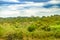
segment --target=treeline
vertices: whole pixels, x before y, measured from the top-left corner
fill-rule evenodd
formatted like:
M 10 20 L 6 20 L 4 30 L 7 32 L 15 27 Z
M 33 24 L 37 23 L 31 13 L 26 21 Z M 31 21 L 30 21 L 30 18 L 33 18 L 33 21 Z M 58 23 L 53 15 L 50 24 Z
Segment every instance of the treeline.
M 3 22 L 8 23 L 12 23 L 19 22 L 17 23 L 22 22 L 35 22 L 39 21 L 44 23 L 44 22 L 48 23 L 52 22 L 55 23 L 53 22 L 58 21 L 59 23 L 60 19 L 60 15 L 52 15 L 54 16 L 50 15 L 52 16 L 49 16 L 45 17 L 47 16 L 40 17 L 36 16 L 38 17 L 30 16 L 32 17 L 12 17 L 4 18 L 0 18 L 0 23 L 5 23 Z

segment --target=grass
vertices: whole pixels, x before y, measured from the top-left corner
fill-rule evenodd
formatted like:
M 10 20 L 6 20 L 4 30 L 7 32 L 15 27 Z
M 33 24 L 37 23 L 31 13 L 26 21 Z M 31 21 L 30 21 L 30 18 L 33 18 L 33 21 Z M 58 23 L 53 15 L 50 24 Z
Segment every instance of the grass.
M 60 29 L 58 28 L 60 25 L 56 25 L 49 27 L 52 29 L 49 31 L 44 30 L 46 29 L 41 29 L 41 27 L 39 28 L 40 27 L 37 28 L 33 26 L 29 25 L 31 26 L 23 27 L 17 27 L 16 29 L 16 27 L 12 25 L 8 25 L 4 26 L 2 25 L 0 28 L 0 40 L 59 40 L 60 36 Z M 58 26 L 58 27 L 57 28 L 57 26 Z

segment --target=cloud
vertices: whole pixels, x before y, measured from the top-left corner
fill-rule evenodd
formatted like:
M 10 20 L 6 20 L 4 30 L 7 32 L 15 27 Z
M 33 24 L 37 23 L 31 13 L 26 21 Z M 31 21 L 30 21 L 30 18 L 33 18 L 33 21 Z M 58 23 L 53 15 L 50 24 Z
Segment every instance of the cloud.
M 59 8 L 57 8 L 56 7 L 54 8 L 53 6 L 52 8 L 48 8 L 48 9 L 44 8 L 42 6 L 38 7 L 39 5 L 35 5 L 35 4 L 34 5 L 33 4 L 20 4 L 20 5 L 10 5 L 10 6 L 6 6 L 1 8 L 3 10 L 0 11 L 0 15 L 1 17 L 16 17 L 16 16 L 27 16 L 27 17 L 30 17 L 30 16 L 48 16 L 49 15 L 59 14 L 60 15 L 60 9 Z M 29 7 L 29 9 L 24 7 Z M 30 6 L 30 7 L 29 6 Z
M 10 17 L 23 16 L 28 16 L 26 17 L 35 16 L 47 16 L 56 14 L 60 15 L 60 8 L 58 8 L 58 6 L 56 4 L 59 4 L 58 1 L 56 3 L 53 1 L 57 1 L 56 0 L 52 0 L 50 1 L 48 2 L 34 3 L 36 2 L 26 2 L 25 0 L 25 4 L 18 4 L 8 5 L 0 6 L 0 17 Z M 44 6 L 48 6 L 49 8 L 44 7 Z M 51 1 L 53 2 L 52 4 Z M 23 1 L 23 3 L 24 3 L 24 2 Z M 51 5 L 52 5 L 52 6 L 51 7 Z
M 18 1 L 22 1 L 33 2 L 46 2 L 51 0 L 20 0 Z
M 20 2 L 17 0 L 0 0 L 0 1 L 11 2 Z
M 60 0 L 52 0 L 47 3 L 54 4 L 60 4 Z
M 0 17 L 14 17 L 19 16 L 18 12 L 19 14 L 19 11 L 14 11 L 4 10 L 0 12 Z
M 3 17 L 8 17 L 12 16 L 10 17 L 15 16 L 27 16 L 36 15 L 34 13 L 36 12 L 31 9 L 32 8 L 37 8 L 38 6 L 42 7 L 43 5 L 43 3 L 30 3 L 32 2 L 29 3 L 25 2 L 28 4 L 21 4 L 9 5 L 5 6 L 7 5 L 4 6 L 0 6 L 0 10 L 1 8 L 0 12 L 0 16 Z M 28 8 L 29 6 L 29 10 Z M 37 6 L 37 4 L 38 4 L 38 5 Z
M 52 0 L 47 2 L 46 2 L 44 6 L 42 7 L 47 8 L 52 8 L 53 7 L 60 8 L 60 0 Z

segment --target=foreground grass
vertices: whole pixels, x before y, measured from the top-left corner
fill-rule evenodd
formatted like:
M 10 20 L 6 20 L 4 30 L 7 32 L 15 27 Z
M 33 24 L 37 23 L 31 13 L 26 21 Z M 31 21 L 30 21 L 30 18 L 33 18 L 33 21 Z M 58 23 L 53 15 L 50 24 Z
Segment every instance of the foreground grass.
M 28 25 L 26 27 L 15 27 L 15 26 L 9 24 L 9 25 L 5 25 L 5 26 L 4 25 L 0 25 L 0 40 L 60 40 L 60 29 L 59 28 L 51 27 L 50 28 L 47 28 L 45 29 L 45 27 L 44 28 L 38 27 L 38 28 L 36 26 L 29 25 L 29 26 Z M 59 26 L 58 24 L 57 26 Z M 54 25 L 55 26 L 55 25 Z M 4 26 L 4 27 L 3 27 Z

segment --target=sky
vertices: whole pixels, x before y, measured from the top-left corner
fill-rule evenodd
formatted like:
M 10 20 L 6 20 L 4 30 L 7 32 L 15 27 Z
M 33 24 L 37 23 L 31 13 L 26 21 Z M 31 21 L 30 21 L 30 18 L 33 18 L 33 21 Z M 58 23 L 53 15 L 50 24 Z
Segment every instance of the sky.
M 13 17 L 22 16 L 23 17 L 28 16 L 26 17 L 35 16 L 41 16 L 39 17 L 44 16 L 56 15 L 60 15 L 60 0 L 0 0 L 0 17 Z

